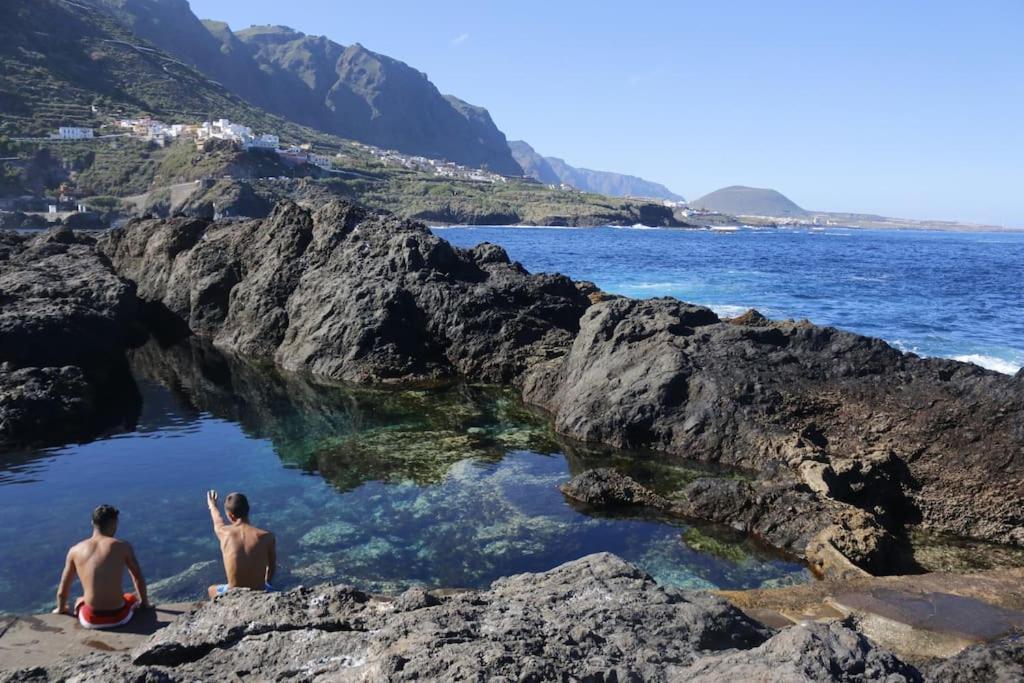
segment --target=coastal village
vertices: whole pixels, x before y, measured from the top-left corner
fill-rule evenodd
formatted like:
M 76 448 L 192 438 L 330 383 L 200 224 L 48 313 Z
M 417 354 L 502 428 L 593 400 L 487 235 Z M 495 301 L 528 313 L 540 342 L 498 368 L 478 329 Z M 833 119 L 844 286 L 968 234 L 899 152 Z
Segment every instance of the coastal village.
M 119 133 L 98 136 L 93 128 L 76 126 L 63 126 L 49 136 L 48 140 L 85 141 L 127 136 L 164 146 L 182 138 L 193 139 L 200 150 L 208 140 L 225 140 L 246 151 L 259 150 L 274 152 L 292 164 L 308 163 L 327 171 L 335 171 L 335 158 L 327 154 L 315 152 L 310 143 L 282 146 L 278 135 L 273 133 L 256 134 L 250 127 L 222 118 L 197 124 L 191 123 L 168 124 L 152 117 L 118 119 L 114 124 Z M 505 183 L 510 179 L 498 173 L 469 167 L 450 161 L 406 154 L 361 143 L 352 144 L 385 165 L 396 166 L 445 178 L 491 183 Z M 576 189 L 563 185 L 562 189 Z

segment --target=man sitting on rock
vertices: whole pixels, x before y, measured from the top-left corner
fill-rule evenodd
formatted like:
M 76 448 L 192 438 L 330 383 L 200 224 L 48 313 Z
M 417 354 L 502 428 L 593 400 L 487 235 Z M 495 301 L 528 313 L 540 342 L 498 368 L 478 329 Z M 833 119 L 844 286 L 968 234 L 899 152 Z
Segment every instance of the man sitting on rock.
M 82 626 L 91 629 L 113 628 L 128 623 L 138 607 L 149 607 L 144 577 L 131 545 L 114 537 L 118 524 L 119 510 L 109 505 L 100 505 L 92 513 L 93 533 L 91 537 L 80 542 L 69 550 L 57 594 L 57 606 L 53 613 L 72 613 L 77 616 Z M 76 600 L 73 612 L 67 607 L 72 582 L 77 574 L 81 582 L 85 595 Z M 127 567 L 138 594 L 123 593 L 123 574 Z
M 220 543 L 227 580 L 226 584 L 209 586 L 208 596 L 213 599 L 233 588 L 246 588 L 256 590 L 273 590 L 271 584 L 276 568 L 276 542 L 272 533 L 249 524 L 249 504 L 245 495 L 241 493 L 231 493 L 226 497 L 224 507 L 230 524 L 226 524 L 217 508 L 217 492 L 211 489 L 206 496 L 216 536 Z

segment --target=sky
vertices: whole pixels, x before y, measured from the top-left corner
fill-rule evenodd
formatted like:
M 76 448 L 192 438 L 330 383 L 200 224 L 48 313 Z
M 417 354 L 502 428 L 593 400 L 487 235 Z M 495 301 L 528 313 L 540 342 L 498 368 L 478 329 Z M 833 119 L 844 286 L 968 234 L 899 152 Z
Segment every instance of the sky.
M 573 165 L 638 175 L 664 184 L 689 199 L 734 184 L 776 188 L 805 208 L 1024 226 L 1024 0 L 738 1 L 633 0 L 629 2 L 386 0 L 354 3 L 341 0 L 190 0 L 197 16 L 225 20 L 236 30 L 255 24 L 282 24 L 347 45 L 356 42 L 424 71 L 441 91 L 487 108 L 508 139 L 524 139 L 544 155 L 562 157 Z

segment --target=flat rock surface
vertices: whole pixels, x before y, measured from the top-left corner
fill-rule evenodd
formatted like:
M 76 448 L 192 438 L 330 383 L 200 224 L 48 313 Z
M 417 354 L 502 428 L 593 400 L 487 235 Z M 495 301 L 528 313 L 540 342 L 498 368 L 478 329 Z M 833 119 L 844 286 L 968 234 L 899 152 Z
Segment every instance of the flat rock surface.
M 896 577 L 867 577 L 834 582 L 826 581 L 778 589 L 718 592 L 731 602 L 766 623 L 784 619 L 790 622 L 852 620 L 861 631 L 877 642 L 913 661 L 936 657 L 950 657 L 977 643 L 993 641 L 1024 628 L 1024 569 L 1006 569 L 973 574 L 938 573 Z
M 868 614 L 904 624 L 914 629 L 942 633 L 976 642 L 995 640 L 1016 630 L 1024 630 L 1024 612 L 1001 607 L 971 598 L 943 592 L 913 592 L 888 588 L 875 588 L 866 591 L 837 594 L 829 599 L 829 604 L 844 614 Z
M 128 625 L 110 630 L 89 630 L 82 627 L 75 618 L 67 615 L 46 614 L 29 616 L 0 617 L 0 670 L 50 666 L 56 662 L 69 662 L 82 657 L 99 653 L 126 653 L 138 647 L 151 636 L 194 607 L 193 603 L 158 604 L 155 609 L 139 611 Z

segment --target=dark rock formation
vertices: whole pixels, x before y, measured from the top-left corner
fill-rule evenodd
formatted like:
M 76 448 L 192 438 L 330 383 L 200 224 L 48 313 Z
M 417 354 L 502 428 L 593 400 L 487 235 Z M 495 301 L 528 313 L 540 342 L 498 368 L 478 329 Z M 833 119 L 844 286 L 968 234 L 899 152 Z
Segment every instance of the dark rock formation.
M 367 212 L 348 204 L 334 203 L 312 212 L 284 202 L 265 220 L 214 224 L 200 219 L 143 220 L 108 234 L 102 246 L 120 274 L 137 283 L 139 297 L 149 306 L 185 323 L 191 332 L 212 339 L 216 346 L 251 356 L 272 359 L 287 369 L 309 371 L 329 378 L 362 382 L 388 382 L 439 379 L 457 374 L 493 382 L 515 382 L 531 364 L 565 353 L 577 330 L 579 317 L 590 303 L 568 278 L 557 275 L 529 275 L 497 246 L 484 244 L 470 250 L 456 249 L 419 224 Z
M 1016 634 L 991 644 L 984 644 L 971 647 L 944 661 L 936 662 L 925 668 L 926 679 L 938 683 L 957 683 L 965 681 L 980 681 L 1007 682 L 1024 680 L 1024 635 Z
M 58 443 L 64 440 L 85 438 L 119 423 L 130 422 L 138 409 L 138 398 L 124 362 L 123 349 L 140 335 L 135 325 L 136 303 L 133 286 L 116 276 L 104 258 L 96 253 L 93 240 L 62 226 L 33 237 L 0 232 L 0 446 Z
M 594 304 L 581 319 L 581 328 L 568 355 L 534 366 L 524 381 L 524 399 L 553 413 L 556 430 L 574 438 L 628 448 L 648 448 L 757 471 L 776 463 L 789 467 L 817 494 L 859 507 L 890 527 L 920 521 L 934 529 L 1001 542 L 1024 543 L 1024 383 L 968 364 L 903 354 L 879 340 L 793 321 L 767 323 L 751 316 L 752 325 L 722 323 L 710 310 L 669 299 L 642 301 L 620 298 Z

